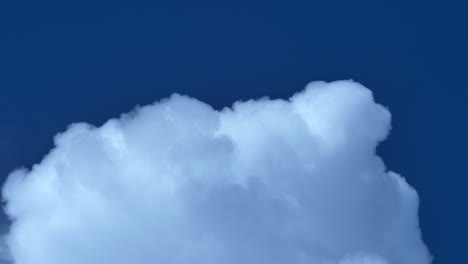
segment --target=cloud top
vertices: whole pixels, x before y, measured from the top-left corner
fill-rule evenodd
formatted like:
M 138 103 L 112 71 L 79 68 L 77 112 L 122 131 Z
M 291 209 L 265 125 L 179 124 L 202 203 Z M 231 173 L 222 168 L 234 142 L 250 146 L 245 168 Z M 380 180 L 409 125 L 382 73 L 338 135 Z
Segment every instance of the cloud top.
M 263 264 L 429 264 L 430 256 L 422 240 L 418 222 L 418 195 L 400 175 L 388 171 L 376 152 L 376 145 L 387 137 L 390 126 L 390 114 L 387 109 L 375 103 L 371 91 L 352 81 L 314 82 L 288 100 L 271 100 L 267 98 L 234 103 L 232 107 L 218 111 L 195 99 L 177 94 L 148 106 L 141 107 L 97 127 L 84 123 L 74 124 L 55 137 L 55 148 L 30 170 L 20 169 L 12 172 L 3 188 L 3 197 L 6 202 L 5 211 L 14 221 L 5 240 L 14 264 L 85 264 L 173 263 L 236 264 L 240 263 Z

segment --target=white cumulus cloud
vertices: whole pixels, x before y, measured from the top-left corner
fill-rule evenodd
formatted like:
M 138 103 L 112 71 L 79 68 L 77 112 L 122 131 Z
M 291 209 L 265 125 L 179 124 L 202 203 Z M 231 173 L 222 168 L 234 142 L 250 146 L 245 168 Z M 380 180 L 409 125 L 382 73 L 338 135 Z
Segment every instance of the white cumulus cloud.
M 383 161 L 376 154 L 376 146 L 387 137 L 390 126 L 390 114 L 387 109 L 375 103 L 371 92 L 360 84 L 350 81 L 314 82 L 288 100 L 271 100 L 267 98 L 234 103 L 232 107 L 218 111 L 198 100 L 176 94 L 167 99 L 142 107 L 98 127 L 83 123 L 74 124 L 55 137 L 55 148 L 30 170 L 20 169 L 11 173 L 3 188 L 3 197 L 6 202 L 5 211 L 13 221 L 5 238 L 8 252 L 14 264 L 155 264 L 220 264 L 429 264 L 432 258 L 422 240 L 418 222 L 418 194 L 400 175 L 387 171 Z

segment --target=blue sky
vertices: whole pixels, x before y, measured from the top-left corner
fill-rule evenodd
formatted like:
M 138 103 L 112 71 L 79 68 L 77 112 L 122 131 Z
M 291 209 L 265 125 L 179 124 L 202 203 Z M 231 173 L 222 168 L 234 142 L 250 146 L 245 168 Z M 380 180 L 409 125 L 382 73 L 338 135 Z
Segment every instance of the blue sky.
M 434 263 L 468 263 L 464 250 L 468 244 L 468 207 L 466 155 L 467 144 L 466 105 L 467 91 L 465 77 L 468 66 L 468 22 L 464 11 L 468 6 L 458 2 L 436 1 L 301 1 L 294 3 L 263 1 L 224 3 L 161 3 L 82 2 L 78 3 L 32 3 L 11 1 L 0 4 L 0 113 L 2 120 L 0 132 L 0 173 L 4 179 L 15 167 L 37 163 L 52 146 L 52 137 L 73 122 L 84 121 L 98 125 L 133 108 L 136 104 L 145 105 L 176 92 L 193 96 L 217 108 L 229 105 L 236 100 L 262 97 L 285 98 L 300 90 L 310 81 L 352 79 L 363 84 L 374 92 L 376 101 L 391 108 L 393 129 L 390 137 L 379 149 L 379 153 L 391 169 L 403 174 L 420 195 L 420 221 L 424 240 L 435 257 Z M 3 220 L 4 229 L 9 225 Z

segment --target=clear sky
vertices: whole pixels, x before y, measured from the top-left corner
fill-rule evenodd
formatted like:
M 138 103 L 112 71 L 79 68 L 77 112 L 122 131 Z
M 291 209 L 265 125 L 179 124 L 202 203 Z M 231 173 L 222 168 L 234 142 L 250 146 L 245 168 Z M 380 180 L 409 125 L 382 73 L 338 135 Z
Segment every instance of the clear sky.
M 3 180 L 15 167 L 37 163 L 51 147 L 53 136 L 72 122 L 84 121 L 98 125 L 110 118 L 132 109 L 137 104 L 144 105 L 176 92 L 196 97 L 220 109 L 237 100 L 262 97 L 285 98 L 300 90 L 310 81 L 352 79 L 361 83 L 372 90 L 378 102 L 390 108 L 393 120 L 391 136 L 378 150 L 391 169 L 403 174 L 420 195 L 420 221 L 424 239 L 435 259 L 434 263 L 468 263 L 466 248 L 468 244 L 468 197 L 467 140 L 468 88 L 465 80 L 468 67 L 468 28 L 467 5 L 457 1 L 373 1 L 274 1 L 190 2 L 174 1 L 170 3 L 155 1 L 151 3 L 110 1 L 43 2 L 3 1 L 0 5 L 0 172 Z M 9 223 L 4 219 L 2 225 L 5 230 Z

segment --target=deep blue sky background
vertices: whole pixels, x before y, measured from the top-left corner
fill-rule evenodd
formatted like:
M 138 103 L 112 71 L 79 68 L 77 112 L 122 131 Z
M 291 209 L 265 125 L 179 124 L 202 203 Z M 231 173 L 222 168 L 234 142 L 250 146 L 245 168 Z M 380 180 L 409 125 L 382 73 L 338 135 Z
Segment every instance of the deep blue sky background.
M 468 157 L 467 87 L 468 67 L 468 5 L 460 2 L 422 0 L 418 1 L 314 1 L 297 1 L 199 2 L 159 2 L 147 3 L 108 1 L 64 1 L 55 3 L 14 1 L 1 1 L 0 6 L 0 176 L 3 180 L 14 167 L 36 163 L 52 147 L 52 136 L 72 122 L 84 121 L 99 125 L 106 120 L 129 110 L 138 104 L 147 104 L 176 92 L 194 96 L 218 108 L 228 105 L 237 100 L 264 96 L 287 97 L 303 88 L 311 80 L 355 79 L 374 91 L 377 101 L 389 107 L 393 115 L 393 130 L 390 138 L 378 150 L 390 168 L 403 174 L 418 191 L 421 198 L 420 216 L 424 239 L 435 256 L 435 263 L 468 263 Z M 3 219 L 3 229 L 9 224 Z

